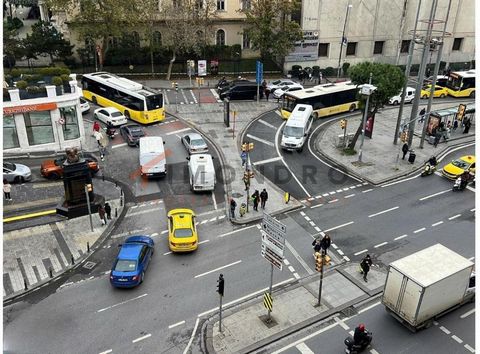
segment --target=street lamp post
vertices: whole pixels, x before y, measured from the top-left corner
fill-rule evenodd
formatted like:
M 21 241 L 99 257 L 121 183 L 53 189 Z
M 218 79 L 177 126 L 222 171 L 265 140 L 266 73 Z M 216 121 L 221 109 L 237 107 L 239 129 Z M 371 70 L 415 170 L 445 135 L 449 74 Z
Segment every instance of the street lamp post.
M 372 77 L 372 73 L 370 73 L 369 80 L 369 84 L 363 85 L 361 89 L 361 94 L 366 95 L 367 95 L 367 99 L 363 118 L 362 127 L 362 136 L 361 143 L 359 151 L 359 162 L 362 162 L 363 144 L 364 146 L 365 130 L 367 117 L 369 105 L 369 101 L 370 97 L 376 89 L 376 87 L 372 85 L 371 86 Z
M 341 65 L 341 60 L 343 47 L 347 42 L 345 35 L 346 27 L 348 19 L 350 8 L 351 10 L 352 6 L 351 4 L 348 4 L 346 11 L 346 13 L 344 25 L 342 34 L 341 43 L 339 54 L 338 66 L 337 73 L 337 77 L 338 79 L 340 75 Z

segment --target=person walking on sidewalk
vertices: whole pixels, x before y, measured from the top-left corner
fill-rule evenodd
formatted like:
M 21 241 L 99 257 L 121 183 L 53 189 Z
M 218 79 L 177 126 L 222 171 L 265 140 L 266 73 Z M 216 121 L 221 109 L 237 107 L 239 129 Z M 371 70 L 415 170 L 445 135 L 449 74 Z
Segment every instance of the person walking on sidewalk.
M 256 191 L 252 194 L 253 206 L 254 211 L 258 211 L 258 206 L 260 197 L 259 192 L 258 190 L 254 190 Z
M 314 253 L 318 253 L 321 252 L 322 247 L 321 245 L 321 241 L 320 237 L 318 237 L 312 242 L 313 250 L 314 248 Z M 315 257 L 315 254 L 314 255 Z
M 98 208 L 98 213 L 102 223 L 102 226 L 106 224 L 107 222 L 105 214 L 105 209 L 103 205 L 100 205 Z
M 247 153 L 244 151 L 242 151 L 241 155 L 242 163 L 242 167 L 245 166 L 245 165 L 247 161 Z
M 111 220 L 111 207 L 109 203 L 107 203 L 109 202 L 105 203 L 105 212 L 108 220 Z
M 11 185 L 5 178 L 3 181 L 3 190 L 5 198 L 8 201 L 12 201 L 11 194 Z
M 261 208 L 264 209 L 265 209 L 265 205 L 267 200 L 268 200 L 268 194 L 265 188 L 264 188 L 262 192 L 260 193 L 261 203 Z
M 324 252 L 324 254 L 327 254 L 327 252 L 331 244 L 331 239 L 329 235 L 330 234 L 325 234 L 325 235 L 320 242 L 320 245 Z
M 471 126 L 471 122 L 470 118 L 466 118 L 464 121 L 464 129 L 463 134 L 468 134 L 469 130 Z
M 235 219 L 235 211 L 237 204 L 233 198 L 231 198 L 230 201 L 230 205 L 231 219 Z
M 360 264 L 361 269 L 363 274 L 363 279 L 366 283 L 368 281 L 367 279 L 367 275 L 369 271 L 371 266 L 373 263 L 371 259 L 369 254 L 367 254 L 362 260 Z
M 407 143 L 404 143 L 402 147 L 402 151 L 403 155 L 402 160 L 404 160 L 406 155 L 408 152 L 409 148 Z
M 422 109 L 419 113 L 420 118 L 419 121 L 421 123 L 423 123 L 425 119 L 425 116 L 426 110 L 427 109 L 423 108 Z
M 99 132 L 101 127 L 100 128 L 100 123 L 99 125 L 98 121 L 95 121 L 93 125 L 93 133 L 92 131 L 93 136 L 95 136 L 95 132 Z

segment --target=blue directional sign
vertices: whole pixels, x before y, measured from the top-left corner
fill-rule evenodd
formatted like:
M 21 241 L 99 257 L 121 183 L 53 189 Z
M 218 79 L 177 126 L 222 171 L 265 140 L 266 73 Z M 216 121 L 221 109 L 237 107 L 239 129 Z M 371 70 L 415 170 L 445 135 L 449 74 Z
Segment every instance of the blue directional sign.
M 263 80 L 263 63 L 259 61 L 256 61 L 256 82 L 257 84 L 261 84 Z

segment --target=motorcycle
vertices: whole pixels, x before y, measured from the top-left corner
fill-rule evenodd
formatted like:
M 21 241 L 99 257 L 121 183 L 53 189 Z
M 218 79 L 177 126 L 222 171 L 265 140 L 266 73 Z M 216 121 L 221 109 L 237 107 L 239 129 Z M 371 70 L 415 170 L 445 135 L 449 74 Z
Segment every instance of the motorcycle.
M 462 191 L 466 188 L 468 181 L 464 179 L 461 178 L 463 177 L 458 177 L 455 181 L 453 186 L 452 191 Z
M 436 165 L 432 165 L 428 163 L 426 163 L 424 169 L 421 174 L 421 177 L 424 177 L 433 174 L 436 170 Z
M 346 345 L 345 352 L 347 354 L 356 354 L 360 353 L 366 349 L 370 344 L 373 338 L 372 333 L 372 332 L 367 331 L 367 339 L 364 343 L 360 344 L 355 344 L 355 342 L 352 336 L 345 338 L 344 343 Z
M 107 127 L 106 134 L 110 139 L 114 139 L 114 138 L 116 134 L 116 129 L 112 127 L 109 127 L 108 129 Z

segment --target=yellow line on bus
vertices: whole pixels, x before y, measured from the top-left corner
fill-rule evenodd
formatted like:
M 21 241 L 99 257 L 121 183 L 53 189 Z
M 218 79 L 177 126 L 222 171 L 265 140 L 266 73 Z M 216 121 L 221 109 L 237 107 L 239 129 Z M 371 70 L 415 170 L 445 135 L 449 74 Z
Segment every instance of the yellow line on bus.
M 22 220 L 46 215 L 55 214 L 56 212 L 56 210 L 47 210 L 45 211 L 44 211 L 28 214 L 6 218 L 3 219 L 3 222 L 6 223 L 14 221 Z

